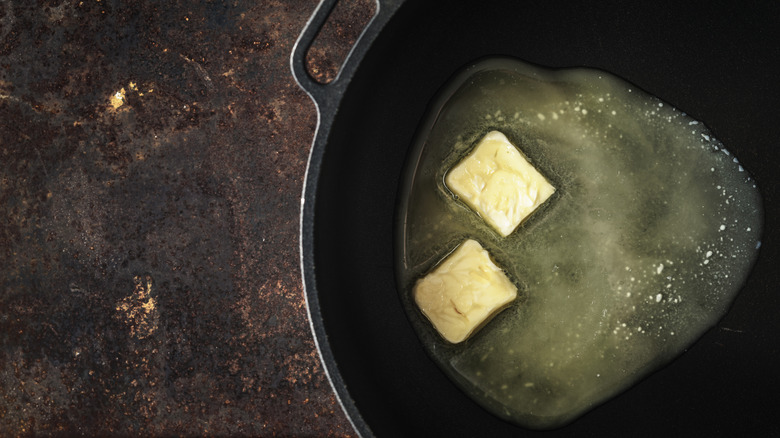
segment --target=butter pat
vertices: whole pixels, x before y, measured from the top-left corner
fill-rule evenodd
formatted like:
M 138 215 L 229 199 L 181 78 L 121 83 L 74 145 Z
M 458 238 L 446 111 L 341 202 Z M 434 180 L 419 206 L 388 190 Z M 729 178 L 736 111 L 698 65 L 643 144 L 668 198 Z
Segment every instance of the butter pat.
M 512 233 L 518 225 L 555 192 L 555 188 L 528 162 L 520 151 L 501 132 L 491 131 L 483 137 L 472 152 L 448 172 L 445 179 L 447 187 L 481 216 L 484 220 L 504 237 Z
M 462 244 L 431 272 L 416 283 L 413 291 L 415 302 L 443 338 L 452 343 L 458 343 L 464 340 L 496 314 L 506 305 L 517 297 L 517 289 L 500 268 L 494 264 L 488 253 L 477 241 L 469 239 Z

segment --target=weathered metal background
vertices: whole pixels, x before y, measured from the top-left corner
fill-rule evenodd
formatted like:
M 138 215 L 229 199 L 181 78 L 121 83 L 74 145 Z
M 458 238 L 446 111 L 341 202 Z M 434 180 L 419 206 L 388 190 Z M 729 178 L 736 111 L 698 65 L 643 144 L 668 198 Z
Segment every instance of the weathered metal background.
M 315 106 L 295 84 L 289 70 L 289 55 L 294 41 L 316 5 L 316 0 L 238 1 L 0 0 L 0 435 L 49 434 L 343 436 L 352 434 L 322 371 L 308 325 L 300 277 L 298 248 L 299 204 L 306 161 L 316 122 Z M 326 48 L 344 54 L 367 16 L 364 8 L 346 7 L 311 54 L 309 68 L 323 82 L 333 77 L 337 69 Z

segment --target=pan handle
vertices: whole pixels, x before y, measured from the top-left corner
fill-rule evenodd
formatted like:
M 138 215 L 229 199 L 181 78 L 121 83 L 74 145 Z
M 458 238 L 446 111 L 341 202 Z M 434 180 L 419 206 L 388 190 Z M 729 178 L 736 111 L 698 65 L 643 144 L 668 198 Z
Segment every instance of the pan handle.
M 313 99 L 318 108 L 321 126 L 334 114 L 343 94 L 359 63 L 378 34 L 404 0 L 376 0 L 376 12 L 370 20 L 346 57 L 335 79 L 327 84 L 322 84 L 314 80 L 306 69 L 305 60 L 307 53 L 318 33 L 327 20 L 333 9 L 339 0 L 322 0 L 312 15 L 295 43 L 291 56 L 291 69 L 294 77 L 299 86 Z
M 300 260 L 303 277 L 304 294 L 310 325 L 323 368 L 341 406 L 353 428 L 360 437 L 374 437 L 373 433 L 363 419 L 347 389 L 330 348 L 324 324 L 322 320 L 313 262 L 314 232 L 314 213 L 315 197 L 325 146 L 341 99 L 359 64 L 382 29 L 404 0 L 376 0 L 376 12 L 348 54 L 335 79 L 327 84 L 319 84 L 308 73 L 305 66 L 305 56 L 338 0 L 322 0 L 295 43 L 290 59 L 292 73 L 297 83 L 313 100 L 317 109 L 318 122 L 309 155 L 301 202 L 300 235 Z

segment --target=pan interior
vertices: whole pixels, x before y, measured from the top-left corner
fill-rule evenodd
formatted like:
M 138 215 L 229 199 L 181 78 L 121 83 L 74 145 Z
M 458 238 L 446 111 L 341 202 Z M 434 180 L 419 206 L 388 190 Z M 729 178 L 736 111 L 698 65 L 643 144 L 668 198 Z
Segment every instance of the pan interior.
M 531 5 L 524 2 L 431 2 L 405 3 L 379 35 L 348 86 L 331 129 L 317 180 L 312 263 L 316 268 L 315 292 L 321 305 L 319 317 L 327 333 L 326 343 L 335 360 L 327 365 L 339 371 L 353 402 L 372 431 L 381 436 L 522 436 L 532 433 L 493 416 L 460 391 L 426 354 L 399 300 L 394 275 L 394 240 L 395 208 L 405 159 L 430 102 L 452 74 L 475 59 L 488 55 L 507 55 L 549 67 L 593 66 L 622 76 L 716 128 L 716 133 L 748 168 L 771 174 L 756 145 L 769 143 L 768 133 L 734 122 L 734 114 L 752 113 L 753 126 L 773 127 L 754 106 L 767 109 L 775 104 L 760 91 L 744 86 L 763 78 L 764 60 L 753 53 L 775 54 L 771 40 L 733 24 L 739 13 L 719 4 L 706 11 L 682 4 L 671 6 L 649 2 L 632 6 L 631 14 L 608 3 L 562 7 L 547 3 Z M 732 332 L 711 332 L 672 365 L 570 425 L 549 434 L 562 436 L 599 431 L 603 436 L 672 434 L 693 428 L 698 433 L 740 430 L 739 422 L 724 424 L 723 417 L 771 417 L 770 403 L 763 403 L 758 389 L 774 372 L 760 345 L 769 346 L 769 338 L 751 338 L 760 346 L 733 342 Z M 768 315 L 775 307 L 757 309 L 743 305 L 729 319 L 744 328 L 776 320 Z M 717 342 L 757 359 L 747 369 L 742 358 L 716 346 Z M 746 290 L 751 297 L 767 285 L 749 281 Z M 706 47 L 719 47 L 717 55 L 701 50 Z M 728 57 L 742 59 L 742 63 L 722 63 Z M 680 390 L 670 399 L 668 387 Z M 708 365 L 717 358 L 719 368 Z

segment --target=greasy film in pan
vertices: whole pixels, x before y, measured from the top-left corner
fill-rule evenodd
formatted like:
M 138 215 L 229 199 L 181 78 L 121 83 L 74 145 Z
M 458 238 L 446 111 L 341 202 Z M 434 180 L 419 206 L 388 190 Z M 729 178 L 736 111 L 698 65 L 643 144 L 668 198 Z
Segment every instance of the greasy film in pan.
M 602 71 L 584 69 L 550 70 L 503 58 L 481 61 L 454 78 L 430 110 L 407 164 L 399 206 L 396 266 L 401 298 L 419 337 L 433 359 L 472 398 L 497 415 L 522 426 L 545 429 L 563 425 L 619 393 L 679 355 L 724 315 L 746 278 L 759 250 L 763 214 L 758 189 L 745 168 L 703 123 L 621 79 Z M 438 267 L 455 248 L 468 239 L 477 240 L 517 289 L 517 298 L 464 341 L 455 344 L 443 338 L 413 300 L 415 285 Z M 499 131 L 556 190 L 509 233 L 499 232 L 481 213 L 458 196 L 447 184 L 447 174 L 471 153 L 486 134 Z

